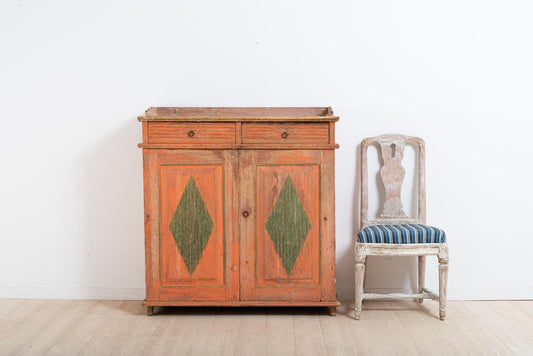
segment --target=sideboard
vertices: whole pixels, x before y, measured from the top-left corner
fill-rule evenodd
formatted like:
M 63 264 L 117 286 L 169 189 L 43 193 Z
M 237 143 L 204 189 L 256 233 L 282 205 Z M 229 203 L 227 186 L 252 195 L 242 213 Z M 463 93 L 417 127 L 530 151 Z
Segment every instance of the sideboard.
M 334 150 L 339 147 L 335 142 L 335 123 L 338 119 L 329 107 L 267 108 L 230 108 L 150 107 L 139 119 L 142 123 L 142 141 L 139 145 L 143 155 L 145 252 L 146 266 L 146 298 L 143 305 L 147 306 L 148 315 L 152 315 L 155 306 L 325 306 L 334 316 L 336 305 L 335 255 Z

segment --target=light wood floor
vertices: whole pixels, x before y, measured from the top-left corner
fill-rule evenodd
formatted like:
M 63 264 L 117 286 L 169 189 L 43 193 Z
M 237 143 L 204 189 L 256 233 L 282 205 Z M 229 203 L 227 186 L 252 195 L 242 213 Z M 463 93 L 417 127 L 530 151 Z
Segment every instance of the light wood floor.
M 0 300 L 0 355 L 30 354 L 75 355 L 291 355 L 444 355 L 533 355 L 533 301 L 448 302 L 448 319 L 443 322 L 439 320 L 437 302 L 425 301 L 423 305 L 412 301 L 398 302 L 368 301 L 363 304 L 363 313 L 360 322 L 352 318 L 353 305 L 345 302 L 339 309 L 336 317 L 328 316 L 325 308 L 174 308 L 156 309 L 156 315 L 147 317 L 140 301 L 21 300 Z

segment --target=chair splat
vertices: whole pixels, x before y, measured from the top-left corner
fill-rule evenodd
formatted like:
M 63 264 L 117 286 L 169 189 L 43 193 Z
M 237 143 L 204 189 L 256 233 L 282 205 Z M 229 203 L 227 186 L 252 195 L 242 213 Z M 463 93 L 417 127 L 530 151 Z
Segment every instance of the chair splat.
M 405 170 L 401 163 L 403 158 L 404 152 L 405 142 L 401 141 L 380 141 L 379 143 L 381 148 L 382 156 L 384 163 L 380 170 L 380 174 L 385 188 L 385 200 L 383 208 L 379 218 L 403 218 L 407 216 L 403 208 L 403 204 L 401 198 L 401 190 L 405 174 Z

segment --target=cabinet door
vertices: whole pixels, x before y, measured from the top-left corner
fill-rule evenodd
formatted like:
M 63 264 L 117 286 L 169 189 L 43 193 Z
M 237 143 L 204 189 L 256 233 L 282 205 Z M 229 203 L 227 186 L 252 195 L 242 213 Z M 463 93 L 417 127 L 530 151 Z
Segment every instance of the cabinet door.
M 335 301 L 334 193 L 334 151 L 324 151 L 314 150 L 300 151 L 294 150 L 258 151 L 241 151 L 239 158 L 240 190 L 240 250 L 241 265 L 240 286 L 241 300 L 310 302 L 325 301 Z
M 145 214 L 147 301 L 193 302 L 198 301 L 221 301 L 238 299 L 238 249 L 233 221 L 236 219 L 237 193 L 236 189 L 237 157 L 236 151 L 213 151 L 201 150 L 195 151 L 173 150 L 144 150 Z

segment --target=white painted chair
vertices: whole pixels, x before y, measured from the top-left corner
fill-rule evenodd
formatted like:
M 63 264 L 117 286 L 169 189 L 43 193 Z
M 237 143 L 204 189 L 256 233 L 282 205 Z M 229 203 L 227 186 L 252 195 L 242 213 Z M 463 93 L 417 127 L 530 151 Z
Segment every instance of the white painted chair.
M 446 297 L 448 266 L 448 249 L 445 232 L 440 229 L 426 225 L 425 155 L 425 142 L 420 138 L 394 134 L 388 134 L 362 140 L 361 148 L 361 230 L 358 235 L 355 247 L 355 319 L 359 320 L 362 307 L 362 301 L 368 299 L 418 299 L 421 304 L 424 299 L 439 300 L 439 318 L 444 321 L 446 314 Z M 385 256 L 418 256 L 418 294 L 404 294 L 400 293 L 386 294 L 364 293 L 363 285 L 364 281 L 366 257 L 370 255 Z M 368 210 L 368 169 L 367 154 L 368 146 L 373 143 L 380 145 L 383 162 L 380 173 L 385 189 L 385 199 L 383 209 L 379 217 L 369 221 Z M 405 174 L 405 170 L 401 163 L 404 153 L 404 147 L 410 143 L 414 143 L 418 148 L 418 197 L 417 218 L 409 218 L 404 211 L 401 199 L 401 189 Z M 425 288 L 425 267 L 427 255 L 437 255 L 439 263 L 439 296 L 436 295 Z

